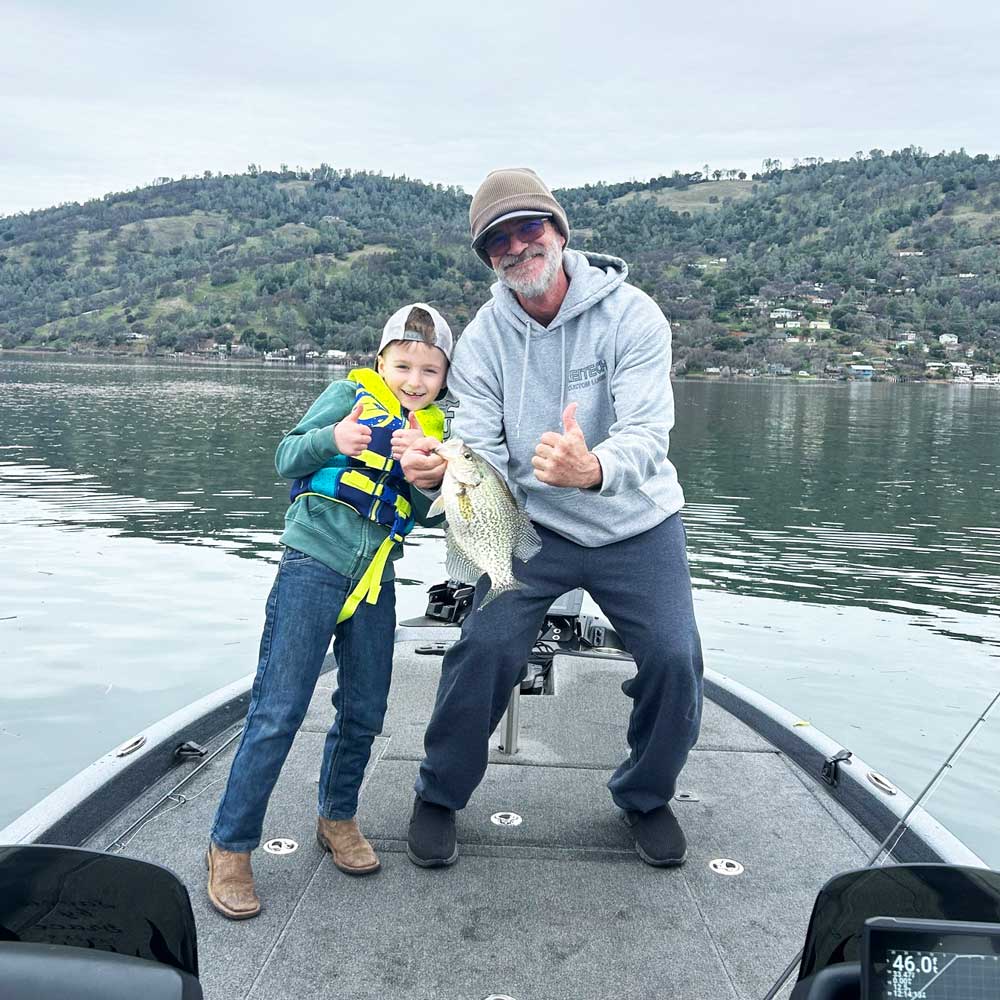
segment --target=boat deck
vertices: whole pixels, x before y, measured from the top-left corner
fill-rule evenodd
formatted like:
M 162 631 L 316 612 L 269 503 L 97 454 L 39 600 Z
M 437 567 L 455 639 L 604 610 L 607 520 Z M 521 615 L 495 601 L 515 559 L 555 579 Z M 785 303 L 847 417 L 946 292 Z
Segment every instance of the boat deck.
M 761 998 L 800 946 L 816 891 L 833 873 L 863 864 L 875 843 L 818 785 L 761 737 L 714 704 L 706 702 L 701 738 L 681 778 L 681 789 L 692 797 L 674 804 L 689 839 L 688 862 L 680 869 L 653 869 L 640 861 L 605 785 L 624 753 L 628 701 L 619 687 L 634 668 L 630 660 L 558 655 L 553 662 L 554 694 L 520 698 L 520 748 L 512 758 L 493 751 L 487 776 L 458 820 L 460 859 L 451 869 L 423 870 L 405 856 L 405 841 L 422 741 L 439 677 L 440 655 L 417 655 L 415 641 L 398 644 L 394 683 L 383 735 L 376 740 L 361 799 L 359 822 L 381 855 L 383 870 L 364 879 L 339 872 L 315 841 L 315 800 L 322 744 L 331 719 L 332 672 L 324 675 L 269 806 L 263 837 L 294 839 L 300 847 L 284 856 L 255 851 L 253 864 L 264 911 L 255 920 L 229 922 L 213 911 L 206 898 L 204 855 L 210 826 L 236 744 L 232 743 L 120 845 L 115 840 L 179 779 L 176 770 L 83 846 L 114 849 L 171 867 L 189 887 L 198 926 L 202 983 L 208 1000 L 311 998 L 477 1000 L 499 994 L 519 1000 L 560 1000 Z M 746 866 L 741 876 L 715 875 L 708 863 L 723 857 Z M 522 816 L 520 826 L 497 826 L 490 817 L 505 810 Z M 220 735 L 209 750 L 233 736 L 237 726 Z

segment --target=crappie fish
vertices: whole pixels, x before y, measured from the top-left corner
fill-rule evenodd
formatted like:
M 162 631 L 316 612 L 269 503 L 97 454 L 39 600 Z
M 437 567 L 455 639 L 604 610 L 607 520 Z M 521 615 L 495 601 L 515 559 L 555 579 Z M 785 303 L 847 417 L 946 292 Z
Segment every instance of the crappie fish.
M 527 561 L 541 549 L 541 542 L 527 515 L 517 504 L 507 484 L 492 466 L 458 439 L 453 438 L 439 445 L 434 451 L 447 462 L 439 496 L 430 508 L 430 515 L 445 513 L 447 520 L 446 542 L 447 548 L 446 569 L 450 579 L 474 585 L 483 573 L 489 574 L 491 586 L 478 608 L 482 608 L 501 594 L 522 587 L 513 574 L 512 557 Z

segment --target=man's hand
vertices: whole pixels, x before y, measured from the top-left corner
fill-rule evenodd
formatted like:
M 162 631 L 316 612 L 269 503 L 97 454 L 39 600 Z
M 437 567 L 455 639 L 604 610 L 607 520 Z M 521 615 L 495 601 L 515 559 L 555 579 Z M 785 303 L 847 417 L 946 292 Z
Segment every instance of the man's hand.
M 366 450 L 371 441 L 372 436 L 371 429 L 366 425 L 359 423 L 359 419 L 363 410 L 363 404 L 357 403 L 349 415 L 334 425 L 333 434 L 336 445 L 340 453 L 349 457 L 356 457 Z
M 409 445 L 400 460 L 404 476 L 409 483 L 421 489 L 438 489 L 443 478 L 446 462 L 434 452 L 440 442 L 430 437 L 419 437 Z M 397 433 L 408 433 L 404 431 Z
M 577 402 L 572 402 L 565 409 L 562 416 L 564 433 L 544 432 L 535 450 L 532 462 L 537 480 L 552 486 L 575 488 L 590 488 L 601 484 L 603 476 L 599 460 L 595 454 L 589 451 L 582 431 L 575 417 Z
M 416 419 L 414 414 L 410 412 L 408 421 L 409 427 L 394 432 L 391 439 L 391 454 L 393 459 L 399 460 L 407 449 L 418 440 L 424 437 L 424 433 Z

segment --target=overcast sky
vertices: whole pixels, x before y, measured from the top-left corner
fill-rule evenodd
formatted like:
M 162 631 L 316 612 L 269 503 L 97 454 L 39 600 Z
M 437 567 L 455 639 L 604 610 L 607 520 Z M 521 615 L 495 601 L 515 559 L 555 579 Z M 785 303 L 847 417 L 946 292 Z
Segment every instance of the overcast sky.
M 641 178 L 709 165 L 753 171 L 764 157 L 848 157 L 856 150 L 919 145 L 932 152 L 964 146 L 971 152 L 1000 153 L 1000 6 L 993 0 L 943 3 L 920 0 L 847 0 L 821 5 L 795 0 L 585 2 L 333 0 L 138 3 L 132 0 L 0 0 L 0 216 L 149 184 L 155 177 L 245 171 L 247 164 L 368 168 L 472 188 L 496 166 L 533 165 L 552 186 Z

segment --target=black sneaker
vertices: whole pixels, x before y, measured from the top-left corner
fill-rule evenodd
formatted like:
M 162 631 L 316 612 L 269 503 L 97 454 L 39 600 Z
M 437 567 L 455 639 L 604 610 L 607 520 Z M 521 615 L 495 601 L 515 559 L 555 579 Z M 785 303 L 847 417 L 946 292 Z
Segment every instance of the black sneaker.
M 678 822 L 667 805 L 648 812 L 626 811 L 624 815 L 625 822 L 630 828 L 635 841 L 636 850 L 643 861 L 652 866 L 664 867 L 682 865 L 686 857 L 686 838 Z
M 449 866 L 457 860 L 458 854 L 455 827 L 455 812 L 445 807 L 425 801 L 416 796 L 408 832 L 407 855 L 414 864 L 428 868 Z

